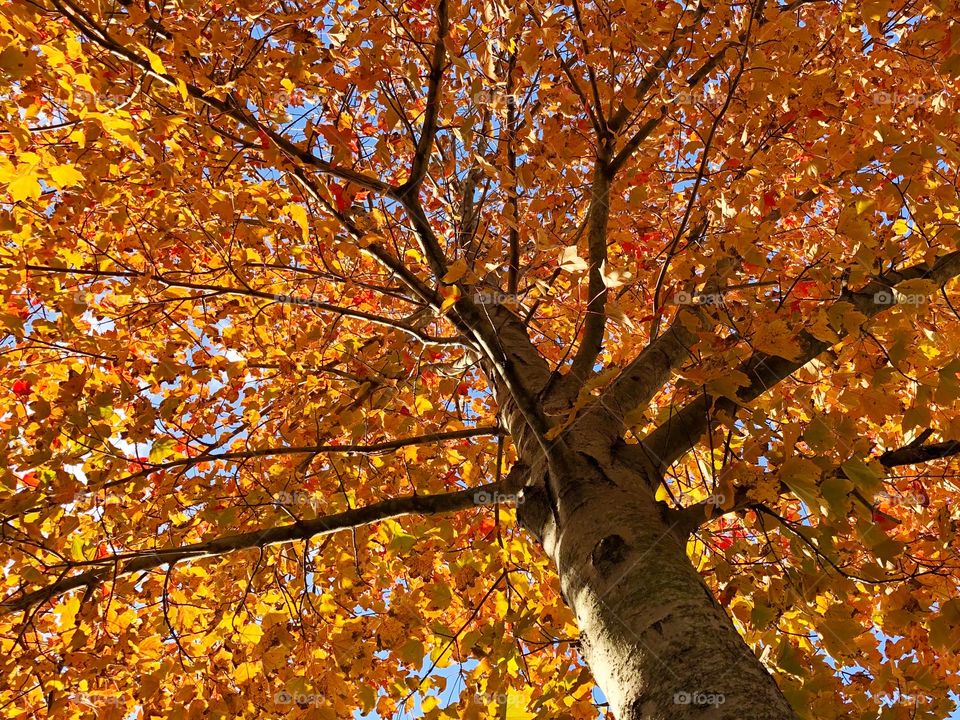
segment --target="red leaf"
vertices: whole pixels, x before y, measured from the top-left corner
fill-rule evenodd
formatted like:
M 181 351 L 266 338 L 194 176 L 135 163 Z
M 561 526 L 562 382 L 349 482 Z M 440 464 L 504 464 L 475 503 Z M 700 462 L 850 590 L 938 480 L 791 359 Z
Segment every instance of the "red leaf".
M 21 397 L 28 395 L 32 392 L 31 384 L 30 381 L 21 379 L 13 382 L 12 391 L 16 396 Z
M 334 198 L 334 201 L 337 211 L 342 212 L 351 206 L 351 200 L 346 197 L 344 189 L 340 185 L 334 184 L 330 184 L 329 189 Z
M 127 467 L 127 472 L 132 474 L 141 471 L 147 467 L 148 458 L 144 457 L 137 457 L 136 461 L 128 462 Z
M 733 539 L 726 535 L 714 535 L 713 539 L 714 543 L 718 549 L 722 550 L 726 550 L 730 548 L 733 543 Z
M 874 510 L 873 515 L 873 522 L 879 526 L 884 532 L 889 532 L 896 528 L 901 522 L 880 510 Z
M 496 520 L 490 515 L 485 515 L 482 519 L 477 527 L 478 535 L 484 536 L 491 532 L 496 527 Z
M 816 281 L 810 280 L 804 280 L 796 283 L 794 287 L 794 291 L 796 294 L 805 296 L 816 287 Z

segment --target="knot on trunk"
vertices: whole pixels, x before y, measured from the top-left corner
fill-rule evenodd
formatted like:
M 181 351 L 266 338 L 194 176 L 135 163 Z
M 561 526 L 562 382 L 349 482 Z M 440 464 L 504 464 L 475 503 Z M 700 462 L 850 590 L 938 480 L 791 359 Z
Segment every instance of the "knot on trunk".
M 612 534 L 601 539 L 595 546 L 591 554 L 591 562 L 594 567 L 601 575 L 605 575 L 614 567 L 624 560 L 629 550 L 629 546 L 619 534 Z
M 536 537 L 538 541 L 542 544 L 545 536 L 548 524 L 554 519 L 550 502 L 545 489 L 542 485 L 527 485 L 521 490 L 517 500 L 517 521 L 521 526 Z

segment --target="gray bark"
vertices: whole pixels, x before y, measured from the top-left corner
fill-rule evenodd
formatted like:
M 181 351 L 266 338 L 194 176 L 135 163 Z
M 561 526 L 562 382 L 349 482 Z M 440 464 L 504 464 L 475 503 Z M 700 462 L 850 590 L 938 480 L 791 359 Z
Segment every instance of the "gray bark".
M 745 643 L 728 615 L 714 598 L 685 554 L 685 537 L 664 518 L 661 507 L 648 492 L 637 490 L 650 484 L 638 481 L 636 469 L 605 457 L 597 458 L 578 453 L 577 467 L 551 468 L 550 473 L 569 472 L 571 482 L 545 481 L 560 489 L 556 511 L 549 507 L 551 490 L 529 486 L 520 507 L 521 522 L 539 537 L 558 570 L 565 599 L 573 611 L 581 634 L 581 652 L 618 720 L 704 719 L 717 720 L 784 720 L 797 718 L 770 674 Z

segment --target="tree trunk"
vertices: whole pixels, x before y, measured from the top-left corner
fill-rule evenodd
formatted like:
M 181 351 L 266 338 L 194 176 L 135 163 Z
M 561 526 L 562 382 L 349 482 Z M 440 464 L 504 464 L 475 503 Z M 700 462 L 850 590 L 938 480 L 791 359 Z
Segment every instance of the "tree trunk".
M 584 657 L 618 720 L 702 719 L 721 720 L 781 720 L 797 718 L 773 679 L 743 640 L 728 615 L 716 601 L 686 556 L 684 541 L 661 516 L 661 510 L 634 469 L 626 468 L 608 458 L 598 459 L 575 452 L 578 467 L 558 468 L 551 462 L 552 486 L 561 490 L 526 488 L 520 521 L 540 537 L 559 572 L 564 597 L 576 615 Z M 551 496 L 556 496 L 556 512 L 550 509 Z M 570 472 L 567 483 L 556 474 Z

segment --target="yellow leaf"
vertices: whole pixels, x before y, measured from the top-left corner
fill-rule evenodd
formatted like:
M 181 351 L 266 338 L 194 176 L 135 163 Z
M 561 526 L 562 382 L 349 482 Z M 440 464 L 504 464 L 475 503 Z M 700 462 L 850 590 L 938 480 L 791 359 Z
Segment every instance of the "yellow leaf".
M 98 94 L 92 83 L 91 77 L 85 73 L 76 75 L 73 79 L 74 91 L 74 96 L 75 100 L 80 100 L 81 94 L 76 92 L 77 88 L 81 89 L 92 98 L 95 98 Z M 85 97 L 82 101 L 82 102 L 86 102 Z
M 67 186 L 80 184 L 84 179 L 84 175 L 77 170 L 75 166 L 66 164 L 50 167 L 47 171 L 52 181 L 59 189 Z
M 810 460 L 802 457 L 791 456 L 784 461 L 780 469 L 781 478 L 794 494 L 810 507 L 815 507 L 817 494 L 816 489 L 820 473 L 820 468 Z
M 450 290 L 449 294 L 445 297 L 440 309 L 441 314 L 446 313 L 457 301 L 460 297 L 459 289 L 454 286 L 448 290 Z
M 724 374 L 708 381 L 706 385 L 709 393 L 714 396 L 721 395 L 736 400 L 738 388 L 750 386 L 750 379 L 742 372 L 732 369 L 728 369 Z
M 450 266 L 447 272 L 442 279 L 443 283 L 452 284 L 458 282 L 466 273 L 468 268 L 465 260 L 460 259 Z
M 64 53 L 52 45 L 43 44 L 39 46 L 48 62 L 51 66 L 59 68 L 63 67 L 68 74 L 72 74 L 72 69 L 68 62 Z
M 751 340 L 755 348 L 771 355 L 775 355 L 790 360 L 799 357 L 800 349 L 792 333 L 783 320 L 774 320 L 761 324 L 757 327 Z
M 422 662 L 426 654 L 423 646 L 421 642 L 414 638 L 410 638 L 398 651 L 398 656 L 402 659 L 419 666 Z
M 149 452 L 149 460 L 153 463 L 159 463 L 164 461 L 168 456 L 172 454 L 174 447 L 176 443 L 174 439 L 170 438 L 160 438 L 154 442 Z
M 309 224 L 306 210 L 301 204 L 292 203 L 285 206 L 285 211 L 289 213 L 291 218 L 301 227 L 302 241 L 306 243 L 309 238 Z
M 81 129 L 79 128 L 71 132 L 67 139 L 72 143 L 76 143 L 79 148 L 81 149 L 85 148 L 86 144 L 86 133 Z
M 6 47 L 0 53 L 0 70 L 17 80 L 21 79 L 33 71 L 36 65 L 36 57 L 32 54 L 28 55 L 17 48 L 13 47 Z
M 506 704 L 505 720 L 530 720 L 537 715 L 534 713 L 530 713 L 527 709 L 532 699 L 526 693 L 521 694 L 511 689 L 507 691 Z
M 40 197 L 42 189 L 35 173 L 35 168 L 30 168 L 23 172 L 19 173 L 10 182 L 7 189 L 10 194 L 13 201 L 20 201 L 32 198 L 36 199 Z
M 852 457 L 841 465 L 842 472 L 858 487 L 865 493 L 872 496 L 882 488 L 882 478 L 859 457 Z
M 149 61 L 151 69 L 156 73 L 160 75 L 166 75 L 166 70 L 160 57 L 148 48 L 143 45 L 143 50 Z
M 938 284 L 932 280 L 920 279 L 914 279 L 902 282 L 896 286 L 896 290 L 898 302 L 909 304 L 919 304 L 923 298 L 938 291 Z
M 910 228 L 909 224 L 905 220 L 901 218 L 893 223 L 892 229 L 895 234 L 900 235 L 906 235 Z
M 233 678 L 239 683 L 245 683 L 262 674 L 262 662 L 259 660 L 251 662 L 243 662 L 234 669 Z
M 59 609 L 59 616 L 58 627 L 62 629 L 73 626 L 80 607 L 80 595 L 74 594 L 63 603 Z
M 863 0 L 861 11 L 864 19 L 876 21 L 881 21 L 886 17 L 891 7 L 890 0 Z
M 116 139 L 124 146 L 136 153 L 142 158 L 146 157 L 145 153 L 140 144 L 136 129 L 132 123 L 116 114 L 100 113 L 91 113 L 90 117 L 97 120 L 106 132 L 112 137 Z
M 240 637 L 244 643 L 251 645 L 255 645 L 259 643 L 263 635 L 263 629 L 258 623 L 249 623 L 242 627 L 239 633 Z
M 78 561 L 82 561 L 85 559 L 83 551 L 83 546 L 82 539 L 79 535 L 75 535 L 70 545 L 69 552 L 71 559 Z

